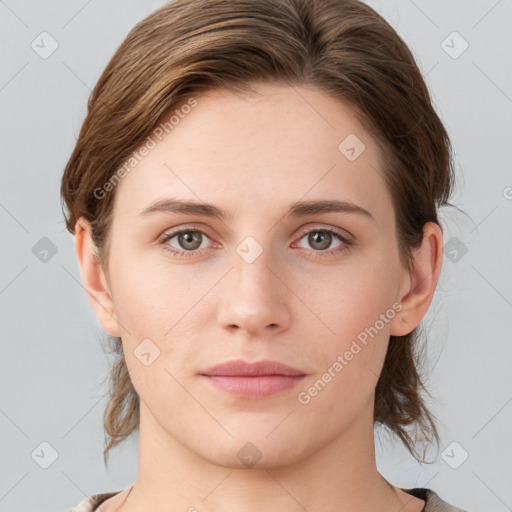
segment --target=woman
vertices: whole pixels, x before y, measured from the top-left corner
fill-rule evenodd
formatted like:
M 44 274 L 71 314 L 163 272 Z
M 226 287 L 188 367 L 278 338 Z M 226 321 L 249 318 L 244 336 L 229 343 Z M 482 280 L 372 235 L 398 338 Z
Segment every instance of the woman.
M 437 210 L 449 201 L 453 175 L 449 137 L 432 105 L 426 85 L 408 48 L 386 21 L 366 5 L 354 0 L 175 0 L 146 18 L 131 31 L 108 65 L 90 97 L 88 114 L 61 181 L 68 229 L 73 235 L 83 282 L 100 324 L 114 340 L 120 357 L 111 372 L 112 395 L 105 412 L 106 454 L 135 430 L 139 430 L 139 469 L 135 484 L 121 491 L 89 496 L 74 511 L 196 510 L 213 511 L 458 511 L 430 489 L 401 489 L 386 481 L 375 468 L 374 424 L 393 431 L 417 459 L 416 443 L 440 443 L 434 419 L 423 401 L 421 380 L 414 353 L 417 328 L 429 308 L 441 270 L 443 237 Z M 420 435 L 411 438 L 407 428 L 415 427 Z

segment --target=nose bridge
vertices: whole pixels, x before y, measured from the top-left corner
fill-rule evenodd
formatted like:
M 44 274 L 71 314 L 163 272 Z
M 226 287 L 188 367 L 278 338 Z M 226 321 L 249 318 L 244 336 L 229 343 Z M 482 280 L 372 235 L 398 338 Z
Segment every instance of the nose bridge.
M 247 243 L 243 243 L 238 247 L 234 265 L 235 277 L 242 292 L 248 288 L 253 293 L 266 292 L 273 288 L 271 281 L 272 273 L 269 269 L 273 266 L 271 254 L 271 250 L 268 249 L 262 250 L 260 254 L 256 254 L 256 248 Z
M 241 299 L 246 300 L 248 306 L 252 301 L 266 303 L 272 300 L 272 296 L 279 292 L 276 288 L 275 277 L 270 269 L 275 265 L 272 256 L 272 248 L 268 246 L 264 246 L 257 241 L 255 237 L 249 235 L 242 240 L 235 249 L 235 253 L 233 256 L 233 277 L 235 288 L 234 293 Z
M 235 325 L 246 330 L 255 331 L 270 326 L 284 326 L 288 321 L 288 312 L 283 294 L 283 286 L 275 275 L 277 263 L 272 256 L 273 250 L 259 243 L 254 236 L 247 236 L 236 246 L 232 256 L 232 267 L 226 285 L 228 289 L 224 295 L 219 315 L 219 319 L 224 326 L 231 326 Z

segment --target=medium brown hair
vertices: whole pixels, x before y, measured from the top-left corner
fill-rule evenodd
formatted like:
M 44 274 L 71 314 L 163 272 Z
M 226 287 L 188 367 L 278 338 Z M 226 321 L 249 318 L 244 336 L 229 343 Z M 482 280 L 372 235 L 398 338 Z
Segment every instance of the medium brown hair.
M 87 115 L 62 178 L 61 194 L 67 206 L 66 227 L 74 235 L 76 221 L 82 216 L 90 222 L 99 260 L 107 271 L 109 238 L 115 191 L 98 200 L 94 191 L 102 187 L 143 142 L 170 111 L 189 97 L 207 90 L 223 88 L 236 93 L 251 92 L 252 85 L 261 82 L 313 87 L 349 105 L 380 147 L 386 182 L 391 193 L 397 221 L 396 230 L 403 264 L 411 270 L 412 250 L 421 244 L 423 225 L 430 221 L 439 224 L 437 208 L 448 204 L 453 178 L 452 154 L 448 135 L 432 104 L 427 87 L 410 50 L 389 24 L 370 7 L 356 0 L 176 0 L 158 9 L 134 27 L 112 57 L 90 96 Z M 420 436 L 429 443 L 440 441 L 433 415 L 424 402 L 423 391 L 427 392 L 419 372 L 418 331 L 403 336 L 391 336 L 382 372 L 376 386 L 374 421 L 395 433 L 418 461 L 415 445 Z M 108 452 L 139 427 L 139 398 L 132 384 L 123 355 L 121 338 L 113 338 L 119 357 L 110 374 L 111 396 L 104 414 L 105 442 L 104 458 L 108 465 Z M 416 436 L 410 436 L 409 427 L 416 427 Z

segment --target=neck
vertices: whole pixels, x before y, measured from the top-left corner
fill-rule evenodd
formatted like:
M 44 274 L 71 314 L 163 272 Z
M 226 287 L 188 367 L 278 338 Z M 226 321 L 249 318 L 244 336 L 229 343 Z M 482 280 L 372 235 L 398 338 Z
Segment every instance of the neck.
M 359 510 L 415 512 L 422 510 L 423 502 L 394 488 L 376 470 L 373 425 L 371 418 L 359 417 L 328 444 L 320 447 L 291 464 L 270 463 L 260 468 L 239 468 L 240 464 L 224 465 L 217 464 L 193 451 L 163 430 L 141 401 L 141 418 L 139 434 L 139 469 L 137 478 L 129 497 L 122 507 L 122 512 L 128 512 L 144 509 L 184 510 L 188 511 L 259 512 L 263 510 L 279 510 L 283 512 L 313 511 L 344 512 Z M 373 414 L 372 403 L 367 412 Z M 298 454 L 301 447 L 296 447 Z

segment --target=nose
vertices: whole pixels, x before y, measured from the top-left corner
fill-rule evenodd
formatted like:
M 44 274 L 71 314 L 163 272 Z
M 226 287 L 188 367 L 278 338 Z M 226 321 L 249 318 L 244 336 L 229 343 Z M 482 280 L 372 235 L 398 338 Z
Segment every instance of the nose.
M 233 266 L 226 278 L 219 295 L 221 298 L 218 311 L 218 321 L 223 328 L 232 331 L 244 331 L 254 337 L 264 337 L 287 329 L 290 322 L 290 299 L 291 293 L 285 284 L 286 278 L 279 269 L 268 251 L 263 251 L 255 261 L 249 262 L 235 253 L 233 260 Z

